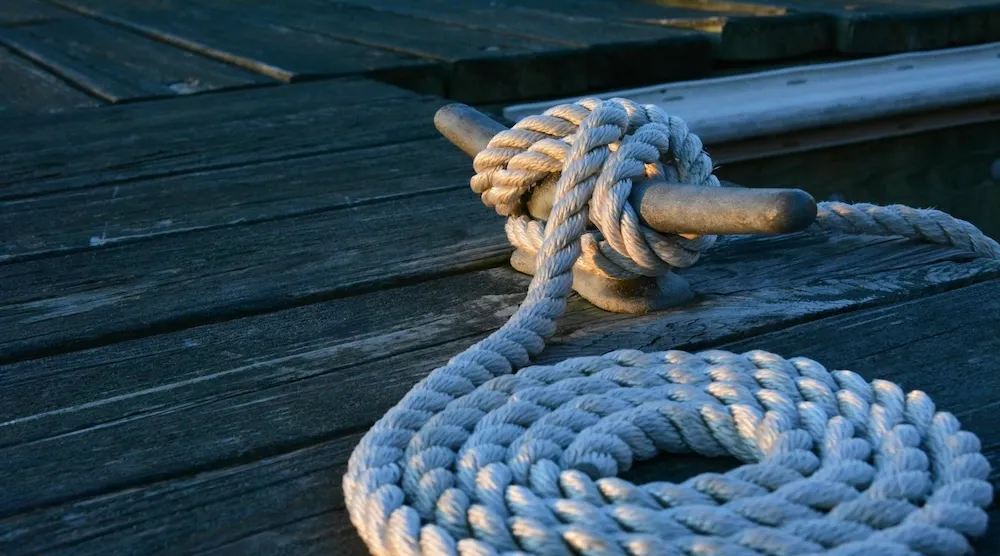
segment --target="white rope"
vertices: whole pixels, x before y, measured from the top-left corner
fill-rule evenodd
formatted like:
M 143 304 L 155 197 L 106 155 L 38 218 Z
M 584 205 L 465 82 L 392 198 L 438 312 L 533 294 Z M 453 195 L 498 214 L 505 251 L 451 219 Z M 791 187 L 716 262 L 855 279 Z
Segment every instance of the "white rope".
M 552 366 L 529 366 L 565 309 L 575 263 L 617 274 L 646 274 L 692 263 L 715 238 L 679 238 L 643 229 L 626 199 L 633 179 L 656 177 L 718 186 L 700 142 L 680 120 L 621 99 L 587 100 L 554 108 L 497 136 L 477 159 L 473 187 L 491 205 L 512 217 L 507 229 L 513 243 L 537 250 L 536 271 L 523 304 L 502 327 L 425 377 L 364 436 L 351 458 L 343 487 L 351 519 L 368 548 L 376 555 L 457 554 L 718 555 L 796 555 L 822 553 L 844 555 L 962 554 L 971 551 L 967 537 L 982 535 L 988 526 L 984 508 L 994 497 L 979 440 L 921 392 L 906 393 L 890 381 L 867 381 L 851 371 L 829 371 L 815 361 L 755 351 L 746 354 L 618 351 L 601 356 L 568 359 Z M 941 213 L 830 203 L 822 205 L 817 229 L 905 235 L 961 246 L 1000 258 L 1000 249 L 971 226 Z M 678 452 L 737 457 L 746 464 L 726 474 L 704 474 L 684 482 L 635 485 L 615 477 L 638 460 Z M 545 224 L 528 220 L 521 205 L 526 191 L 547 180 L 555 185 L 555 204 Z

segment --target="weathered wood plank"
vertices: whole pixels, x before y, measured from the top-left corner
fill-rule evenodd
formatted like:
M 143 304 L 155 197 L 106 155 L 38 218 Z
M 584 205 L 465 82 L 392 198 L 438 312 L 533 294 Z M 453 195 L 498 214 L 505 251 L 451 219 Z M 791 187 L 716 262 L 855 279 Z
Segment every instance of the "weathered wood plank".
M 240 16 L 277 22 L 284 26 L 321 34 L 342 40 L 408 54 L 445 63 L 448 71 L 447 96 L 465 102 L 497 102 L 504 99 L 541 97 L 549 95 L 572 94 L 588 90 L 590 82 L 585 58 L 577 49 L 553 43 L 420 19 L 343 4 L 336 4 L 313 0 L 290 0 L 279 4 L 264 2 L 247 2 L 240 10 Z M 215 5 L 222 5 L 228 0 L 223 0 Z
M 231 226 L 241 226 L 413 196 L 425 193 L 468 188 L 469 158 L 443 139 L 434 138 L 335 153 L 203 172 L 127 182 L 52 195 L 37 196 L 15 201 L 0 201 L 0 227 L 8 231 L 0 248 L 0 262 L 45 256 Z
M 15 114 L 38 113 L 49 113 L 98 106 L 102 104 L 99 100 L 71 87 L 59 79 L 5 48 L 0 47 L 0 115 L 5 118 Z
M 5 284 L 0 296 L 0 361 L 17 359 L 53 349 L 71 349 L 124 337 L 285 307 L 403 281 L 416 280 L 502 262 L 509 249 L 502 231 L 503 221 L 465 189 L 425 195 L 416 200 L 398 199 L 254 225 L 157 238 L 137 244 L 110 245 L 101 249 L 0 265 L 0 280 Z
M 452 0 L 432 0 L 421 2 L 402 0 L 354 0 L 348 2 L 368 9 L 385 11 L 499 34 L 538 40 L 575 48 L 586 61 L 589 90 L 598 90 L 610 83 L 645 83 L 683 79 L 690 75 L 701 77 L 712 64 L 712 53 L 706 41 L 699 40 L 694 31 L 657 26 L 648 26 L 617 22 L 602 18 L 575 16 L 571 17 L 518 6 L 502 5 L 492 0 L 475 0 L 459 3 Z
M 993 0 L 867 0 L 860 2 L 838 2 L 825 0 L 746 0 L 751 3 L 786 6 L 796 10 L 830 15 L 836 22 L 836 47 L 838 51 L 850 54 L 873 55 L 939 48 L 958 45 L 979 44 L 1000 40 L 1000 3 Z
M 196 55 L 128 31 L 70 14 L 67 18 L 13 28 L 0 28 L 0 42 L 80 87 L 111 103 L 147 99 L 277 83 L 273 79 Z
M 487 102 L 580 93 L 596 87 L 609 87 L 619 78 L 642 81 L 691 78 L 707 73 L 711 60 L 711 44 L 697 34 L 666 30 L 653 51 L 639 50 L 636 54 L 660 55 L 665 59 L 656 71 L 608 71 L 611 62 L 590 49 L 518 34 L 498 33 L 489 28 L 472 29 L 466 26 L 370 9 L 354 5 L 307 0 L 279 3 L 214 1 L 210 3 L 181 0 L 161 0 L 150 6 L 115 0 L 57 0 L 61 5 L 112 21 L 202 52 L 265 71 L 276 65 L 244 52 L 235 56 L 234 47 L 247 41 L 221 42 L 217 36 L 202 37 L 205 16 L 199 16 L 199 25 L 173 29 L 177 22 L 190 20 L 199 10 L 252 26 L 279 28 L 291 33 L 305 32 L 348 43 L 436 62 L 418 67 L 383 66 L 367 72 L 390 82 L 425 92 L 438 92 L 432 88 L 444 78 L 444 92 L 451 98 L 468 102 Z M 296 73 L 286 72 L 285 78 L 292 79 Z
M 801 130 L 859 124 L 876 118 L 927 112 L 991 102 L 1000 103 L 1000 43 L 939 51 L 914 53 L 732 76 L 601 92 L 600 98 L 628 98 L 640 104 L 654 104 L 685 121 L 709 145 L 769 137 Z M 504 108 L 505 116 L 514 121 L 576 99 L 551 100 L 515 105 Z
M 831 19 L 825 15 L 789 10 L 782 5 L 765 0 L 755 3 L 732 2 L 723 0 L 658 0 L 636 1 L 600 0 L 504 0 L 504 3 L 574 17 L 583 16 L 626 23 L 697 31 L 712 40 L 716 57 L 722 60 L 759 62 L 821 54 L 833 49 L 834 30 Z
M 343 509 L 343 496 L 339 481 L 346 469 L 345 463 L 359 436 L 353 435 L 271 457 L 102 496 L 98 502 L 90 500 L 58 507 L 64 512 L 58 517 L 44 509 L 31 520 L 27 514 L 0 522 L 0 549 L 8 556 L 32 553 L 91 554 L 104 550 L 119 555 L 141 556 L 154 553 L 192 554 L 196 553 L 239 554 L 363 554 L 361 541 L 342 517 L 330 513 Z
M 388 85 L 357 78 L 345 78 L 288 87 L 271 87 L 108 107 L 99 111 L 79 111 L 71 117 L 26 117 L 8 120 L 0 129 L 0 200 L 152 177 L 279 160 L 395 142 L 438 136 L 431 122 L 435 111 L 446 102 L 441 98 L 425 97 Z
M 0 27 L 35 23 L 57 19 L 66 15 L 64 11 L 52 6 L 40 0 L 4 0 L 0 5 Z
M 2 427 L 0 433 L 0 470 L 10 483 L 0 504 L 0 514 L 14 514 L 33 508 L 269 454 L 365 428 L 437 364 L 500 325 L 522 298 L 527 278 L 504 268 L 342 299 L 298 309 L 198 328 L 83 352 L 7 365 L 0 374 Z M 1000 275 L 1000 263 L 981 260 L 965 262 L 952 251 L 897 241 L 811 236 L 789 236 L 743 244 L 736 242 L 686 273 L 702 297 L 698 303 L 676 311 L 640 317 L 608 314 L 575 300 L 561 333 L 539 361 L 612 350 L 625 345 L 646 350 L 696 346 L 749 335 L 847 310 L 936 292 Z M 179 283 L 204 292 L 192 302 L 206 304 L 224 295 L 230 299 L 244 295 L 237 268 L 224 289 L 205 281 Z M 173 283 L 145 291 L 134 310 L 176 302 L 163 296 L 180 297 Z M 295 252 L 296 237 L 289 237 L 287 266 L 306 265 Z M 271 290 L 289 288 L 290 280 L 273 272 Z M 413 258 L 394 261 L 404 269 L 414 264 Z
M 291 29 L 276 22 L 240 17 L 244 2 L 230 4 L 230 9 L 217 9 L 203 2 L 181 4 L 176 0 L 151 0 L 140 2 L 125 0 L 50 0 L 53 4 L 104 21 L 129 28 L 158 40 L 179 46 L 215 59 L 247 68 L 280 80 L 287 81 L 370 73 L 380 70 L 400 70 L 400 75 L 410 77 L 408 84 L 426 93 L 439 93 L 443 91 L 443 83 L 430 67 L 435 65 L 415 57 L 336 40 L 323 35 Z M 421 69 L 417 77 L 405 70 L 414 68 Z
M 211 551 L 215 554 L 269 553 L 294 547 L 295 553 L 363 553 L 343 507 L 341 480 L 348 454 L 362 431 L 425 373 L 504 320 L 517 301 L 524 281 L 496 271 L 447 279 L 433 288 L 411 287 L 148 339 L 141 342 L 7 367 L 0 377 L 6 396 L 2 414 L 16 432 L 3 438 L 1 465 L 16 486 L 26 480 L 38 486 L 17 488 L 9 496 L 32 496 L 39 505 L 56 489 L 81 482 L 55 480 L 52 467 L 76 468 L 72 476 L 99 483 L 106 473 L 135 472 L 145 457 L 159 480 L 90 496 L 21 514 L 0 521 L 0 546 L 14 553 L 31 552 L 148 554 L 169 546 L 176 553 Z M 757 349 L 811 357 L 833 368 L 851 368 L 866 377 L 894 380 L 908 389 L 925 389 L 942 409 L 956 411 L 968 429 L 980 435 L 991 458 L 1000 458 L 1000 427 L 992 408 L 1000 399 L 993 372 L 1000 363 L 1000 338 L 995 333 L 1000 306 L 1000 284 L 997 280 L 907 302 L 820 318 L 831 309 L 845 310 L 953 286 L 966 264 L 934 263 L 906 244 L 865 244 L 860 253 L 821 253 L 795 265 L 776 250 L 793 246 L 790 255 L 799 257 L 813 249 L 800 237 L 762 242 L 763 252 L 747 251 L 753 244 L 735 244 L 707 267 L 700 287 L 717 292 L 688 310 L 637 319 L 603 314 L 574 301 L 554 348 L 543 360 L 626 347 L 649 350 L 716 346 L 734 351 Z M 630 472 L 631 478 L 677 480 L 709 469 L 726 468 L 731 462 L 662 457 L 663 465 L 647 464 Z M 231 454 L 231 459 L 171 478 L 175 457 L 193 461 L 212 451 Z M 28 397 L 34 405 L 13 420 L 9 400 L 17 391 L 54 393 L 57 398 Z M 288 434 L 294 422 L 311 422 L 312 435 Z M 79 386 L 75 394 L 44 386 L 71 382 Z M 725 340 L 770 330 L 779 330 L 720 346 Z M 857 269 L 871 266 L 873 272 L 859 275 Z M 895 261 L 878 263 L 885 254 Z M 991 478 L 1000 485 L 1000 471 Z
M 989 121 L 912 134 L 796 152 L 789 154 L 722 164 L 717 173 L 722 178 L 748 186 L 767 187 L 802 187 L 818 199 L 828 199 L 835 196 L 849 202 L 900 203 L 912 206 L 938 208 L 975 224 L 992 237 L 1000 237 L 1000 188 L 990 175 L 991 166 L 1000 154 L 1000 123 Z

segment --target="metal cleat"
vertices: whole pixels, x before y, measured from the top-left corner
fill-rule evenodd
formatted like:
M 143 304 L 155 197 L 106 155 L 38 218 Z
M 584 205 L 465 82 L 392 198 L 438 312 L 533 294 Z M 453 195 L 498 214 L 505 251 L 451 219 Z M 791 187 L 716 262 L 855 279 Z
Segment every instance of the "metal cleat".
M 817 209 L 814 197 L 799 189 L 779 189 L 747 188 L 725 184 L 721 188 L 658 182 L 646 182 L 633 185 L 629 200 L 644 225 L 659 232 L 690 236 L 705 235 L 768 235 L 797 232 L 805 229 L 815 221 Z M 694 295 L 687 280 L 673 272 L 657 277 L 642 277 L 631 279 L 617 279 L 574 268 L 574 290 L 594 305 L 608 311 L 626 313 L 644 313 L 681 305 L 692 300 Z M 443 107 L 435 114 L 434 123 L 439 132 L 465 153 L 474 157 L 485 148 L 493 136 L 507 128 L 472 107 L 455 103 Z M 537 220 L 546 220 L 553 203 L 554 187 L 539 186 L 533 189 L 527 201 L 527 210 Z M 535 255 L 516 249 L 511 258 L 511 265 L 520 272 L 533 276 L 535 269 Z

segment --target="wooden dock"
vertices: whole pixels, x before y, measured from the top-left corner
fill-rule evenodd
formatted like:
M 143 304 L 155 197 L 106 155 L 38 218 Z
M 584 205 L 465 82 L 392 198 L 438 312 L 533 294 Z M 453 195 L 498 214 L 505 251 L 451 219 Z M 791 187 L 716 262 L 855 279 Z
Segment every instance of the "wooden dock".
M 1000 41 L 1000 3 L 981 0 L 867 0 L 848 6 L 824 0 L 756 0 L 740 3 L 705 0 L 349 0 L 145 0 L 4 0 L 0 5 L 0 462 L 0 554 L 364 554 L 344 507 L 341 482 L 348 457 L 361 435 L 426 373 L 503 323 L 523 298 L 529 278 L 510 269 L 503 221 L 468 189 L 472 161 L 440 136 L 431 124 L 435 110 L 454 99 L 488 107 L 784 65 Z M 761 349 L 820 362 L 925 391 L 979 437 L 1000 485 L 1000 264 L 957 251 L 903 240 L 799 234 L 727 242 L 684 273 L 699 296 L 685 308 L 641 316 L 605 313 L 575 296 L 541 362 L 619 349 Z M 1000 237 L 1000 185 L 989 174 L 1000 153 L 1000 108 L 987 106 L 959 125 L 869 137 L 824 148 L 793 148 L 794 137 L 770 138 L 771 151 L 748 155 L 746 144 L 708 145 L 723 163 L 719 176 L 748 185 L 800 186 L 821 199 L 840 194 L 850 200 L 937 206 Z M 628 477 L 677 479 L 737 463 L 671 456 L 638 466 Z M 981 554 L 1000 553 L 1000 526 L 975 545 Z

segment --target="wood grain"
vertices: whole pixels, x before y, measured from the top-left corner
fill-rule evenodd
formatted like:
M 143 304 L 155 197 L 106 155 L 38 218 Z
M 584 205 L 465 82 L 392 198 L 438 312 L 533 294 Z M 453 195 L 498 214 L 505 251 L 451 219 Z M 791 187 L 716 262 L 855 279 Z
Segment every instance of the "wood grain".
M 632 55 L 659 58 L 662 62 L 655 70 L 635 71 L 638 63 L 616 49 L 603 48 L 598 52 L 582 46 L 519 33 L 500 32 L 492 26 L 470 27 L 450 21 L 415 17 L 343 3 L 302 0 L 281 3 L 220 0 L 199 3 L 192 0 L 158 0 L 140 5 L 122 0 L 54 0 L 60 5 L 187 48 L 288 81 L 314 74 L 312 66 L 316 51 L 301 42 L 285 46 L 277 55 L 259 44 L 275 32 L 322 37 L 338 44 L 399 57 L 399 63 L 368 63 L 365 56 L 355 56 L 363 66 L 353 71 L 426 93 L 439 93 L 464 102 L 493 102 L 580 93 L 621 83 L 648 83 L 664 79 L 696 78 L 708 72 L 713 50 L 709 41 L 693 33 L 662 28 L 657 42 L 637 45 Z M 258 33 L 226 31 L 212 28 L 212 18 L 235 22 L 250 29 L 260 29 L 263 39 L 256 38 Z M 336 55 L 337 59 L 351 60 L 350 52 Z M 553 18 L 565 25 L 565 18 Z
M 306 306 L 302 308 L 191 329 L 89 351 L 7 365 L 0 374 L 3 388 L 0 469 L 11 485 L 0 502 L 0 514 L 19 513 L 35 507 L 269 455 L 367 427 L 434 366 L 500 325 L 522 299 L 527 278 L 503 268 Z M 729 246 L 687 273 L 701 301 L 676 311 L 639 317 L 607 314 L 577 300 L 561 325 L 561 333 L 539 359 L 540 363 L 575 355 L 601 353 L 624 346 L 650 350 L 704 345 L 735 339 L 853 309 L 923 296 L 999 275 L 1000 263 L 980 260 L 965 262 L 955 252 L 902 242 L 816 236 L 792 236 Z M 218 286 L 205 278 L 184 285 L 196 293 L 183 301 L 204 306 L 245 295 L 239 269 L 230 274 L 228 286 Z M 132 301 L 122 300 L 115 317 L 129 323 L 143 306 L 171 312 L 181 295 L 174 284 L 166 284 Z M 78 315 L 67 315 L 29 329 L 40 335 L 65 327 Z M 255 288 L 289 289 L 290 280 L 272 271 L 271 285 Z M 295 237 L 288 237 L 289 266 L 296 266 Z M 415 261 L 402 259 L 396 264 L 406 269 Z M 435 266 L 422 262 L 422 272 Z
M 959 45 L 978 44 L 1000 40 L 1000 4 L 992 0 L 865 0 L 861 2 L 833 2 L 826 0 L 762 0 L 769 5 L 778 5 L 805 12 L 827 14 L 835 19 L 836 31 L 835 39 L 837 51 L 855 55 L 877 55 L 940 48 Z M 753 4 L 758 0 L 747 0 Z
M 410 85 L 423 87 L 421 92 L 440 93 L 444 86 L 427 61 L 393 52 L 340 41 L 323 35 L 292 29 L 277 22 L 243 17 L 244 2 L 230 3 L 228 8 L 217 9 L 203 2 L 192 3 L 179 0 L 150 0 L 139 3 L 128 0 L 49 0 L 54 4 L 81 14 L 130 29 L 161 41 L 176 45 L 215 59 L 243 67 L 283 81 L 295 81 L 307 79 L 370 73 L 379 70 L 400 70 L 402 75 L 410 75 L 407 68 L 425 68 L 420 73 L 423 79 L 413 79 Z
M 346 459 L 359 434 L 432 368 L 501 323 L 519 300 L 525 279 L 495 270 L 442 280 L 438 284 L 397 289 L 90 351 L 5 367 L 2 376 L 4 429 L 0 465 L 15 487 L 6 494 L 0 546 L 15 553 L 56 550 L 70 554 L 147 553 L 170 547 L 173 552 L 231 554 L 295 549 L 296 553 L 363 553 L 344 510 L 340 483 Z M 833 368 L 851 368 L 869 379 L 879 377 L 927 390 L 942 409 L 957 411 L 967 428 L 980 435 L 992 460 L 999 457 L 1000 434 L 992 408 L 1000 393 L 987 385 L 1000 361 L 995 327 L 1000 301 L 999 281 L 931 295 L 967 282 L 997 275 L 998 265 L 949 262 L 937 252 L 897 242 L 846 241 L 816 244 L 816 238 L 791 237 L 760 242 L 738 242 L 689 273 L 707 296 L 691 309 L 633 319 L 607 315 L 574 301 L 558 337 L 541 361 L 625 347 L 645 349 L 767 349 L 787 356 L 808 355 Z M 677 480 L 707 469 L 698 458 L 661 458 L 668 463 L 633 469 L 631 478 Z M 18 392 L 51 392 L 50 397 L 19 397 Z M 730 463 L 722 459 L 707 468 L 726 468 Z M 76 384 L 75 391 L 46 384 Z
M 41 0 L 4 0 L 0 5 L 0 27 L 20 25 L 42 22 L 60 18 L 66 15 L 64 11 L 50 5 Z
M 277 22 L 286 27 L 313 32 L 350 42 L 407 54 L 444 63 L 448 73 L 447 97 L 464 102 L 494 102 L 515 98 L 535 98 L 548 95 L 571 94 L 588 90 L 586 59 L 571 48 L 539 40 L 500 34 L 342 4 L 325 3 L 314 0 L 290 0 L 279 4 L 255 1 L 246 2 L 240 11 L 241 16 Z
M 721 60 L 735 62 L 760 62 L 816 55 L 832 50 L 834 31 L 831 19 L 823 15 L 806 12 L 793 12 L 776 3 L 771 5 L 765 0 L 755 4 L 718 0 L 658 0 L 636 1 L 597 0 L 505 0 L 505 4 L 513 4 L 570 17 L 586 16 L 606 20 L 664 28 L 694 30 L 712 40 L 716 57 Z
M 269 87 L 114 106 L 98 111 L 80 111 L 69 117 L 24 117 L 11 119 L 0 130 L 0 200 L 141 179 L 288 159 L 349 149 L 439 136 L 432 124 L 433 113 L 446 102 L 364 79 L 344 78 L 289 87 Z
M 531 39 L 574 48 L 586 61 L 589 90 L 598 90 L 612 83 L 645 83 L 701 77 L 712 64 L 712 48 L 693 31 L 657 26 L 645 26 L 577 15 L 571 17 L 521 6 L 501 5 L 493 0 L 475 0 L 459 3 L 449 0 L 429 0 L 421 3 L 404 0 L 353 0 L 349 3 L 373 10 L 378 10 L 509 36 Z
M 832 126 L 857 124 L 879 118 L 1000 101 L 1000 43 L 944 51 L 914 53 L 870 59 L 790 68 L 765 72 L 658 85 L 600 93 L 600 98 L 628 98 L 640 104 L 654 104 L 685 121 L 709 145 Z M 507 118 L 515 121 L 575 98 L 509 106 L 503 110 Z
M 36 65 L 5 48 L 0 47 L 0 116 L 5 118 L 15 115 L 37 113 L 52 113 L 98 106 L 102 104 L 99 100 L 73 88 L 61 80 Z M 0 191 L 2 191 L 2 183 L 4 178 L 0 178 Z
M 797 152 L 721 165 L 716 173 L 722 178 L 748 186 L 767 187 L 801 187 L 821 200 L 834 197 L 851 202 L 869 202 L 881 204 L 901 203 L 910 206 L 937 208 L 973 223 L 991 237 L 1000 237 L 1000 221 L 995 217 L 1000 208 L 1000 189 L 990 176 L 991 166 L 1000 154 L 1000 125 L 994 120 L 911 134 Z
M 175 236 L 158 237 L 141 243 L 109 245 L 101 249 L 0 265 L 0 279 L 5 285 L 0 295 L 0 327 L 7 332 L 0 339 L 0 361 L 24 358 L 51 350 L 75 349 L 84 346 L 301 304 L 406 281 L 499 264 L 509 252 L 501 217 L 485 209 L 476 195 L 464 190 L 424 195 L 417 200 L 395 199 L 372 205 L 355 206 L 299 217 L 292 221 L 274 220 L 247 227 L 226 228 Z
M 396 199 L 411 198 L 423 193 L 467 189 L 472 161 L 443 139 L 424 139 L 370 148 L 215 170 L 121 183 L 11 201 L 0 201 L 0 227 L 9 231 L 0 247 L 0 260 L 8 262 L 98 248 L 220 228 L 242 226 Z
M 83 89 L 111 103 L 115 103 L 277 83 L 273 79 L 196 55 L 131 32 L 80 17 L 69 17 L 28 26 L 0 29 L 0 42 Z

